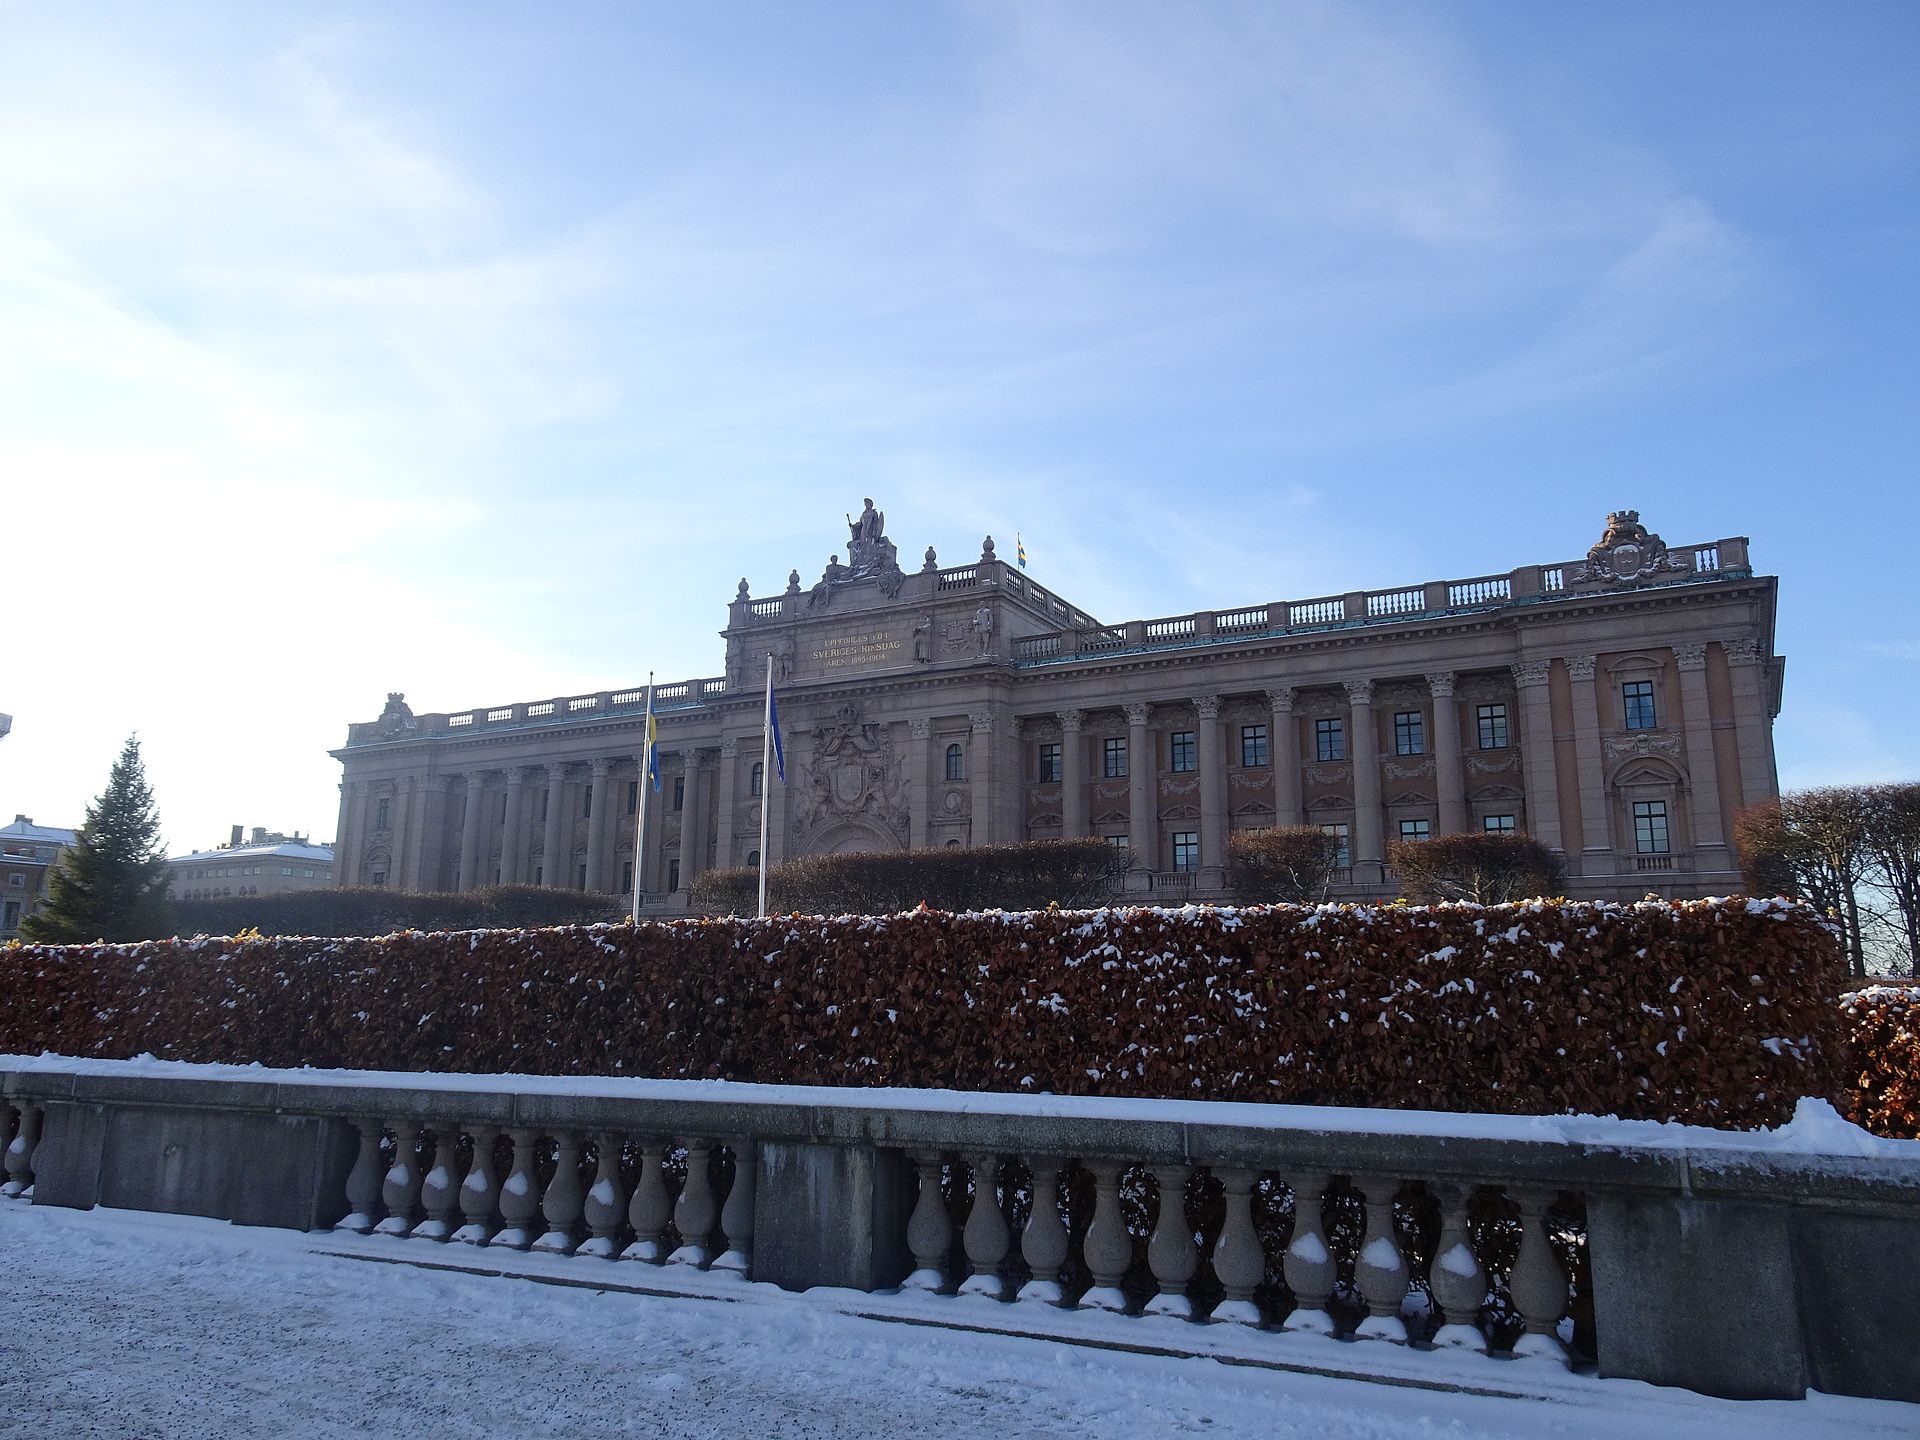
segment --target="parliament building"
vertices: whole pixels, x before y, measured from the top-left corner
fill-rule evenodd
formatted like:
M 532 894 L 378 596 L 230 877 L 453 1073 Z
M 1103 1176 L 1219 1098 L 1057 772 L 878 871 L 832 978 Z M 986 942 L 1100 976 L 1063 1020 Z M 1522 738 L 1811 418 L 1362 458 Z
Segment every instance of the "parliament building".
M 1740 808 L 1778 793 L 1772 739 L 1785 663 L 1773 653 L 1777 579 L 1753 573 L 1745 538 L 1668 547 L 1630 511 L 1615 513 L 1585 558 L 1472 577 L 1106 624 L 999 558 L 990 537 L 976 561 L 905 570 L 870 500 L 820 580 L 757 599 L 744 579 L 727 613 L 725 674 L 656 687 L 662 792 L 650 797 L 644 855 L 633 850 L 646 691 L 638 687 L 415 715 L 396 692 L 379 718 L 348 727 L 334 883 L 437 891 L 513 882 L 625 894 L 638 876 L 649 913 L 684 911 L 689 883 L 704 869 L 759 864 L 763 679 L 772 656 L 788 776 L 772 783 L 767 862 L 827 852 L 1097 836 L 1129 853 L 1131 898 L 1164 902 L 1222 897 L 1230 830 L 1310 823 L 1342 838 L 1341 899 L 1395 896 L 1385 843 L 1463 831 L 1528 832 L 1564 856 L 1569 896 L 1614 899 L 1730 893 L 1742 887 L 1731 827 Z

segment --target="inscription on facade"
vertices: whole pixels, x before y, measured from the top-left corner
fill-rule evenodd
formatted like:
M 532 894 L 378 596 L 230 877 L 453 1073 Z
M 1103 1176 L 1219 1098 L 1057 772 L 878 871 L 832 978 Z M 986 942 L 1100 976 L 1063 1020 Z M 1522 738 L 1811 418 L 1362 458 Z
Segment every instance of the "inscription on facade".
M 903 643 L 896 634 L 885 630 L 872 630 L 826 637 L 810 650 L 810 658 L 821 668 L 829 671 L 897 659 Z

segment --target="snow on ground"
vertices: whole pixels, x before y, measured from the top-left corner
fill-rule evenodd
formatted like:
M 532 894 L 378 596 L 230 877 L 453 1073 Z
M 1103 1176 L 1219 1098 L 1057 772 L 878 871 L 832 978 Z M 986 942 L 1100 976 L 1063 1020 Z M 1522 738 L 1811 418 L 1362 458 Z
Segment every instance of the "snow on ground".
M 1263 1440 L 1539 1440 L 1705 1440 L 1889 1440 L 1914 1434 L 1916 1407 L 1838 1398 L 1739 1405 L 1620 1381 L 1591 1386 L 1580 1404 L 1440 1392 L 876 1321 L 743 1285 L 739 1303 L 612 1293 L 366 1262 L 318 1253 L 309 1237 L 190 1219 L 101 1211 L 84 1214 L 0 1203 L 0 1435 L 44 1437 L 434 1437 L 753 1437 L 1052 1437 L 1259 1437 Z

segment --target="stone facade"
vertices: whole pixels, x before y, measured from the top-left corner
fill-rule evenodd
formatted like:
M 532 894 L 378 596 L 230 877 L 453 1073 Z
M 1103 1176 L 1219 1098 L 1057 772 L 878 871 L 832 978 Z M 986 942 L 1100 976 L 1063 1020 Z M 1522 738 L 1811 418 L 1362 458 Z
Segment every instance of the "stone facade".
M 250 837 L 236 824 L 227 843 L 212 849 L 169 858 L 169 894 L 175 901 L 278 893 L 286 891 L 330 888 L 333 884 L 333 847 L 315 843 L 299 833 L 288 835 L 253 827 Z
M 12 823 L 0 828 L 0 942 L 18 938 L 21 924 L 47 900 L 50 875 L 62 852 L 76 841 L 74 829 L 37 825 L 28 816 L 17 814 Z
M 997 558 L 989 537 L 977 562 L 905 572 L 870 500 L 819 582 L 756 599 L 744 579 L 728 611 L 725 675 L 656 687 L 663 792 L 650 803 L 641 885 L 652 911 L 679 909 L 699 871 L 758 862 L 762 681 L 770 656 L 780 700 L 788 783 L 773 785 L 768 857 L 1095 834 L 1131 851 L 1130 889 L 1144 897 L 1220 896 L 1230 830 L 1298 822 L 1341 828 L 1351 850 L 1343 897 L 1391 897 L 1386 841 L 1488 827 L 1526 830 L 1566 857 L 1569 895 L 1590 899 L 1725 893 L 1741 885 L 1730 835 L 1739 808 L 1778 793 L 1771 735 L 1784 666 L 1772 650 L 1777 580 L 1753 574 L 1744 538 L 1669 548 L 1630 511 L 1616 513 L 1586 558 L 1492 575 L 1105 625 Z M 620 893 L 630 886 L 645 690 L 636 688 L 416 717 L 397 693 L 377 720 L 349 727 L 335 881 L 434 890 L 513 881 Z

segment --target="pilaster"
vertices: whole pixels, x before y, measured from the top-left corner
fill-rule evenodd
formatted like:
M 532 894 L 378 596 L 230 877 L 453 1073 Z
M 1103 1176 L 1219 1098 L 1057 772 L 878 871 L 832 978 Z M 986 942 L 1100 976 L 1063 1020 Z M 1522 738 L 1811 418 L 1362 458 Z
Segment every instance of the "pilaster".
M 1570 679 L 1582 841 L 1580 873 L 1585 876 L 1611 875 L 1616 867 L 1610 826 L 1595 677 L 1597 658 L 1591 654 L 1563 657 Z
M 994 843 L 997 839 L 993 822 L 995 793 L 993 783 L 993 751 L 994 717 L 990 710 L 978 710 L 969 715 L 971 730 L 968 757 L 968 768 L 971 823 L 971 843 L 977 846 Z
M 1354 799 L 1354 879 L 1357 884 L 1378 884 L 1384 880 L 1383 820 L 1377 734 L 1372 707 L 1372 681 L 1364 679 L 1344 682 L 1349 701 L 1349 754 L 1352 767 Z
M 1083 735 L 1084 711 L 1075 709 L 1059 712 L 1057 717 L 1061 730 L 1062 833 L 1065 838 L 1084 838 L 1089 832 L 1088 797 L 1086 779 L 1086 760 Z
M 1280 687 L 1268 692 L 1272 714 L 1270 753 L 1272 763 L 1275 799 L 1275 825 L 1280 826 L 1296 826 L 1303 823 L 1299 746 L 1297 728 L 1293 710 L 1296 692 L 1293 687 Z
M 1221 744 L 1220 699 L 1218 695 L 1203 695 L 1194 699 L 1197 734 L 1197 763 L 1199 772 L 1201 811 L 1199 881 L 1203 888 L 1214 888 L 1223 883 L 1228 825 L 1226 786 L 1227 776 Z
M 1130 866 L 1135 869 L 1151 871 L 1159 867 L 1157 808 L 1155 802 L 1155 758 L 1150 742 L 1149 731 L 1150 705 L 1136 701 L 1122 707 L 1128 723 L 1127 763 L 1128 767 Z
M 1468 830 L 1468 815 L 1465 794 L 1465 778 L 1458 704 L 1455 693 L 1456 675 L 1453 671 L 1429 672 L 1426 677 L 1432 699 L 1434 753 L 1439 831 L 1443 834 L 1457 834 Z
M 1696 872 L 1722 871 L 1733 867 L 1726 848 L 1716 760 L 1712 737 L 1712 721 L 1706 675 L 1706 645 L 1700 642 L 1673 646 L 1682 695 L 1682 726 L 1689 773 L 1690 813 Z
M 735 863 L 737 826 L 736 803 L 739 762 L 739 740 L 731 737 L 723 740 L 719 750 L 720 759 L 717 786 L 716 846 L 715 867 L 723 870 L 731 868 Z M 773 777 L 763 775 L 763 786 Z
M 931 760 L 930 751 L 932 723 L 929 718 L 919 717 L 909 720 L 909 742 L 906 748 L 905 759 L 909 814 L 909 848 L 917 850 L 926 848 L 928 841 L 928 824 L 932 803 L 931 786 L 929 782 Z
M 587 889 L 594 893 L 608 893 L 614 888 L 606 871 L 607 837 L 611 832 L 615 820 L 609 800 L 609 782 L 611 762 L 607 757 L 597 757 L 590 761 L 588 836 L 587 841 Z
M 1553 734 L 1548 686 L 1550 662 L 1543 659 L 1516 663 L 1511 667 L 1516 683 L 1523 737 L 1522 760 L 1526 799 L 1528 832 L 1551 850 L 1564 853 L 1559 808 Z

